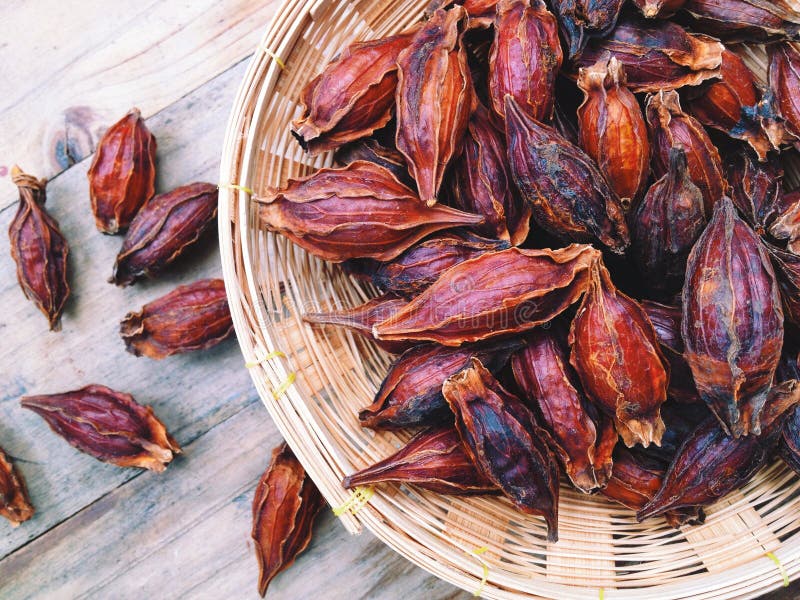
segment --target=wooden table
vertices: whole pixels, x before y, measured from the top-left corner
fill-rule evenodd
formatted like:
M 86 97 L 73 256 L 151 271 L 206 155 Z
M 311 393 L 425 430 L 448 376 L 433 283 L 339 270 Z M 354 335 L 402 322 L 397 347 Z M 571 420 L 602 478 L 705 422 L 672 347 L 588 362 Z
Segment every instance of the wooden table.
M 208 235 L 197 249 L 159 278 L 123 290 L 106 283 L 121 239 L 97 233 L 89 207 L 86 171 L 101 131 L 136 104 L 158 140 L 158 191 L 196 180 L 216 181 L 225 124 L 248 59 L 280 0 L 108 1 L 6 0 L 0 19 L 0 228 L 5 231 L 16 209 L 16 193 L 8 175 L 12 164 L 49 179 L 47 205 L 71 243 L 70 274 L 72 292 L 59 333 L 48 332 L 44 318 L 19 290 L 4 234 L 0 254 L 0 445 L 12 456 L 26 478 L 37 515 L 16 529 L 0 521 L 0 597 L 4 599 L 101 597 L 214 598 L 255 598 L 257 570 L 250 538 L 250 505 L 254 487 L 280 437 L 255 392 L 234 339 L 210 351 L 155 361 L 128 355 L 118 334 L 119 320 L 129 311 L 185 282 L 221 275 L 215 235 Z M 72 449 L 52 432 L 37 415 L 19 408 L 21 395 L 67 391 L 96 382 L 132 393 L 141 402 L 151 404 L 185 451 L 162 475 L 106 465 Z M 377 598 L 438 599 L 471 597 L 410 564 L 368 534 L 351 538 L 327 510 L 319 521 L 311 547 L 292 568 L 274 581 L 269 591 L 273 598 Z

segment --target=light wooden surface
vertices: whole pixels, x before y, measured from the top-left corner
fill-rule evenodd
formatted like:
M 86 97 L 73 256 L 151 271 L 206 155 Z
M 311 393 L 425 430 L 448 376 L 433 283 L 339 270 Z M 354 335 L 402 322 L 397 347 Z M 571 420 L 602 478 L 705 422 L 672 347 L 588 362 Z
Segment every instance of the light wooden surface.
M 248 58 L 279 2 L 272 0 L 219 0 L 131 2 L 23 0 L 5 2 L 0 10 L 0 233 L 0 444 L 13 457 L 27 480 L 37 516 L 15 529 L 0 521 L 0 598 L 256 598 L 257 568 L 250 539 L 250 505 L 254 487 L 280 437 L 254 390 L 234 339 L 210 351 L 155 361 L 127 354 L 117 331 L 123 315 L 177 285 L 202 277 L 221 275 L 215 235 L 208 235 L 198 249 L 157 280 L 122 290 L 106 283 L 121 239 L 98 234 L 89 209 L 86 175 L 90 156 L 102 129 L 137 104 L 158 140 L 158 191 L 195 180 L 216 181 L 225 124 Z M 77 452 L 52 433 L 39 417 L 18 407 L 20 395 L 63 391 L 95 382 L 130 392 L 141 402 L 150 404 L 186 451 L 162 475 L 108 466 Z M 295 566 L 272 582 L 270 598 L 461 598 L 470 597 L 407 562 L 368 534 L 352 537 L 327 510 L 317 524 L 312 545 Z M 71 294 L 59 333 L 48 332 L 45 319 L 18 289 L 5 231 L 16 209 L 17 196 L 7 173 L 12 164 L 49 179 L 47 205 L 69 240 Z

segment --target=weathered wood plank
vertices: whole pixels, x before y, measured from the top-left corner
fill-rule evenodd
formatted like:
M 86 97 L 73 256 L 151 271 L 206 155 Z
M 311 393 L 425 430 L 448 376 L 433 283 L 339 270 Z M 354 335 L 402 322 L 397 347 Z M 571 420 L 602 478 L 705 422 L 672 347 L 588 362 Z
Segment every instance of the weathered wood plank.
M 133 0 L 64 2 L 57 0 L 4 3 L 0 27 L 0 90 L 0 180 L 8 181 L 8 170 L 15 162 L 47 178 L 91 153 L 102 130 L 136 104 L 145 117 L 152 116 L 252 53 L 280 0 L 198 0 L 180 3 L 169 0 L 154 0 L 144 3 Z M 204 113 L 193 117 L 208 122 Z

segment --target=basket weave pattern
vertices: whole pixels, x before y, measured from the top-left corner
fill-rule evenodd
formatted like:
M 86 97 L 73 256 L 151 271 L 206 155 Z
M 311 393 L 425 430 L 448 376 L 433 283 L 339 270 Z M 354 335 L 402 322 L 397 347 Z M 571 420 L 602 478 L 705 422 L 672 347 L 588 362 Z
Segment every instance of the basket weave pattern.
M 427 0 L 287 0 L 263 37 L 240 89 L 228 127 L 221 168 L 219 220 L 222 260 L 232 314 L 244 357 L 258 391 L 280 430 L 332 506 L 344 505 L 351 493 L 341 487 L 341 477 L 387 456 L 409 438 L 407 434 L 362 430 L 356 417 L 358 409 L 369 404 L 389 365 L 389 356 L 362 339 L 338 329 L 313 329 L 302 322 L 301 314 L 353 306 L 375 295 L 375 290 L 344 275 L 339 268 L 315 259 L 283 238 L 259 230 L 251 197 L 329 163 L 330 157 L 308 158 L 289 134 L 289 123 L 299 115 L 298 99 L 303 86 L 349 42 L 396 33 L 421 18 Z M 364 527 L 419 566 L 463 588 L 489 598 L 634 598 L 641 599 L 754 597 L 797 576 L 800 569 L 800 481 L 779 462 L 761 471 L 747 486 L 709 509 L 706 524 L 675 531 L 659 518 L 637 524 L 632 511 L 595 496 L 584 496 L 562 485 L 558 544 L 548 544 L 543 520 L 520 513 L 500 497 L 455 498 L 393 485 L 380 486 L 361 509 L 340 515 L 345 526 L 354 534 Z M 746 62 L 763 74 L 764 52 L 753 48 Z M 786 173 L 791 186 L 796 186 L 800 167 Z

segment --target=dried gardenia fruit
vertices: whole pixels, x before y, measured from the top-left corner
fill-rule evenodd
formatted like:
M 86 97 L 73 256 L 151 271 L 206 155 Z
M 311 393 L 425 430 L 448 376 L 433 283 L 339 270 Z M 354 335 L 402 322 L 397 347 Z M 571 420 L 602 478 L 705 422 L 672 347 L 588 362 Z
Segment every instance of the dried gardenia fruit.
M 144 305 L 140 311 L 128 313 L 121 323 L 120 332 L 128 351 L 137 356 L 161 359 L 174 354 L 213 347 L 233 333 L 233 324 L 228 305 L 224 282 L 220 279 L 206 279 L 178 287 L 170 293 Z
M 134 218 L 126 234 L 116 261 L 110 282 L 126 287 L 142 276 L 153 277 L 182 253 L 187 247 L 196 242 L 213 221 L 217 212 L 217 186 L 209 183 L 193 183 L 153 197 L 142 208 Z
M 397 58 L 400 52 L 408 46 L 416 30 L 412 29 L 395 36 L 352 44 L 326 67 L 323 72 L 306 85 L 301 96 L 303 105 L 301 117 L 292 123 L 292 132 L 303 148 L 313 154 L 331 149 L 366 136 L 385 125 L 391 118 L 398 78 L 397 71 Z
M 501 335 L 522 332 L 551 320 L 576 301 L 586 289 L 590 265 L 600 259 L 600 253 L 590 246 L 575 244 L 559 250 L 524 250 L 516 248 L 485 254 L 459 264 L 446 271 L 435 283 L 410 302 L 391 318 L 372 327 L 377 339 L 406 341 L 421 340 L 433 341 L 450 347 Z
M 423 431 L 416 435 L 402 448 L 390 456 L 362 470 L 345 477 L 342 485 L 347 488 L 384 482 L 394 482 L 410 484 L 442 494 L 470 494 L 489 493 L 497 490 L 496 486 L 480 473 L 469 456 L 457 432 L 452 425 L 448 425 Z
M 682 445 L 666 474 L 661 488 L 649 503 L 637 512 L 637 519 L 641 520 L 672 510 L 693 506 L 703 506 L 711 504 L 747 482 L 766 462 L 774 450 L 780 436 L 785 421 L 800 401 L 800 384 L 792 379 L 771 389 L 764 411 L 761 433 L 739 437 L 730 437 L 717 419 L 710 417 L 703 422 Z
M 787 130 L 796 138 L 800 138 L 800 95 L 798 91 L 800 87 L 800 50 L 797 45 L 786 42 L 768 46 L 770 62 L 768 70 L 770 91 L 773 93 L 775 110 L 782 119 Z
M 646 123 L 637 99 L 627 87 L 624 69 L 620 62 L 607 53 L 593 66 L 579 69 L 577 84 L 584 94 L 584 99 L 578 110 L 580 133 L 580 145 L 597 164 L 612 188 L 620 198 L 624 208 L 632 207 L 640 198 L 648 179 L 650 168 L 650 148 Z
M 32 410 L 44 419 L 55 433 L 61 436 L 73 447 L 102 461 L 125 467 L 139 467 L 162 473 L 175 455 L 182 451 L 153 413 L 152 408 L 138 404 L 131 395 L 115 391 L 101 385 L 90 385 L 80 389 L 65 393 L 23 397 L 20 402 L 23 408 Z
M 622 255 L 629 244 L 629 235 L 620 199 L 610 187 L 594 162 L 584 151 L 568 142 L 553 129 L 535 121 L 525 114 L 513 98 L 506 96 L 506 133 L 510 166 L 516 184 L 523 198 L 532 205 L 534 221 L 544 229 L 561 240 L 579 242 L 599 241 L 614 252 Z
M 461 34 L 467 15 L 463 7 L 455 6 L 449 10 L 437 10 L 415 35 L 410 45 L 398 55 L 398 81 L 396 97 L 397 130 L 396 147 L 406 158 L 410 172 L 416 182 L 421 200 L 430 206 L 436 203 L 446 168 L 457 151 L 466 129 L 474 99 L 474 93 L 465 49 L 461 41 Z
M 697 239 L 704 230 L 707 220 L 703 197 L 699 188 L 692 182 L 687 169 L 686 153 L 679 147 L 672 147 L 670 151 L 670 163 L 667 173 L 652 185 L 635 214 L 631 224 L 632 241 L 632 256 L 648 287 L 648 291 L 665 298 L 682 288 L 688 255 Z
M 51 331 L 60 329 L 60 318 L 70 291 L 67 279 L 67 267 L 68 245 L 56 222 L 44 209 L 46 197 L 46 180 L 39 180 L 14 166 L 11 171 L 12 182 L 18 187 L 20 200 L 18 209 L 9 227 L 9 232 L 11 255 L 16 264 L 17 279 L 26 297 L 33 301 L 48 319 Z
M 679 25 L 666 21 L 649 21 L 629 16 L 623 16 L 609 37 L 585 49 L 576 62 L 576 67 L 587 67 L 596 63 L 608 51 L 623 64 L 627 77 L 627 86 L 634 92 L 655 92 L 695 85 L 712 78 L 718 77 L 724 46 L 718 41 L 706 36 L 688 33 Z
M 769 107 L 759 105 L 762 100 L 753 74 L 738 55 L 726 49 L 723 53 L 719 80 L 713 80 L 694 90 L 688 92 L 687 110 L 703 125 L 719 130 L 734 138 L 746 141 L 756 152 L 760 160 L 766 160 L 768 151 L 773 149 L 770 138 L 762 127 L 762 115 L 760 109 Z
M 128 226 L 141 207 L 154 193 L 156 140 L 145 124 L 138 109 L 134 108 L 124 117 L 108 129 L 98 143 L 93 161 L 88 171 L 90 199 L 97 227 L 103 233 L 112 234 Z
M 512 356 L 512 366 L 515 381 L 530 405 L 536 405 L 543 418 L 543 426 L 547 428 L 555 444 L 552 449 L 560 459 L 570 480 L 581 492 L 590 493 L 605 486 L 612 471 L 611 455 L 618 438 L 612 421 L 597 412 L 595 407 L 586 400 L 577 382 L 577 376 L 569 365 L 564 347 L 565 337 L 552 326 L 549 330 L 539 329 L 529 334 L 525 347 Z
M 769 257 L 759 238 L 738 215 L 730 199 L 724 198 L 718 202 L 711 220 L 689 256 L 682 296 L 682 335 L 685 345 L 684 355 L 692 370 L 697 388 L 702 398 L 715 414 L 726 431 L 737 437 L 760 433 L 760 416 L 779 360 L 783 338 L 783 314 L 778 286 Z
M 503 118 L 505 114 L 505 96 L 510 95 L 516 100 L 521 110 L 537 121 L 547 121 L 552 117 L 555 91 L 555 81 L 563 60 L 562 52 L 558 37 L 558 28 L 555 17 L 549 12 L 542 0 L 501 0 L 497 5 L 497 13 L 494 20 L 495 35 L 491 48 L 489 62 L 489 88 L 493 110 Z
M 607 270 L 599 260 L 592 267 L 588 289 L 573 321 L 569 336 L 569 342 L 572 348 L 570 362 L 578 373 L 586 395 L 614 420 L 618 432 L 628 448 L 638 443 L 646 447 L 652 442 L 659 445 L 665 427 L 660 415 L 660 407 L 666 399 L 667 385 L 669 377 L 653 326 L 639 304 L 616 289 Z
M 661 177 L 669 170 L 670 152 L 673 147 L 682 147 L 686 155 L 689 176 L 703 194 L 707 214 L 711 213 L 715 203 L 725 194 L 727 185 L 725 181 L 719 153 L 701 124 L 695 119 L 682 111 L 678 94 L 674 91 L 662 91 L 648 97 L 646 105 L 646 115 L 651 134 L 651 142 L 653 146 L 653 170 L 656 177 Z
M 781 294 L 785 319 L 800 326 L 800 255 L 783 250 L 771 244 L 765 242 L 764 244 L 770 256 Z
M 800 40 L 800 14 L 797 3 L 789 0 L 687 0 L 683 6 L 684 13 L 690 15 L 693 28 L 729 41 L 741 41 L 750 42 L 780 39 Z
M 613 29 L 620 15 L 624 0 L 551 0 L 554 10 L 558 16 L 562 31 L 568 50 L 568 56 L 570 60 L 580 55 L 587 43 L 590 37 L 603 38 Z
M 469 17 L 468 28 L 485 28 L 492 25 L 498 0 L 431 0 L 425 12 L 427 18 L 437 10 L 443 8 L 447 9 L 452 7 L 457 4 L 461 5 L 466 11 Z
M 419 201 L 417 194 L 401 183 L 386 169 L 374 163 L 357 161 L 341 169 L 321 169 L 309 177 L 289 181 L 286 187 L 259 201 L 259 223 L 267 229 L 280 233 L 309 252 L 325 260 L 340 262 L 352 258 L 373 258 L 383 261 L 391 260 L 429 234 L 452 227 L 480 225 L 484 217 L 468 214 L 443 205 L 429 207 Z
M 339 165 L 346 166 L 356 161 L 365 161 L 377 164 L 387 169 L 402 183 L 413 188 L 413 181 L 408 173 L 405 158 L 397 150 L 383 146 L 373 139 L 364 139 L 341 147 L 335 152 L 334 158 Z
M 409 349 L 413 345 L 406 342 L 387 342 L 373 338 L 373 327 L 378 324 L 391 318 L 407 305 L 408 301 L 391 293 L 388 293 L 370 300 L 354 308 L 321 313 L 305 313 L 302 318 L 307 323 L 315 325 L 333 325 L 347 328 L 375 341 L 377 345 L 387 352 L 395 354 L 399 354 Z
M 30 519 L 34 513 L 34 509 L 30 502 L 24 480 L 20 472 L 10 461 L 2 449 L 0 447 L 0 516 L 8 519 L 14 528 L 21 523 Z
M 794 254 L 800 255 L 800 188 L 790 193 L 784 194 L 781 203 L 780 201 L 781 209 L 780 213 L 769 228 L 769 233 L 775 238 L 781 240 L 788 240 L 787 245 L 787 249 Z
M 392 364 L 371 405 L 360 411 L 358 415 L 361 425 L 375 429 L 394 429 L 432 425 L 452 416 L 441 392 L 444 381 L 465 368 L 473 357 L 479 359 L 490 372 L 497 373 L 506 365 L 512 353 L 524 346 L 521 340 L 507 339 L 474 345 L 466 345 L 455 348 L 447 348 L 434 344 L 419 345 L 406 351 Z
M 254 542 L 259 568 L 258 591 L 263 598 L 269 585 L 276 575 L 293 564 L 296 558 L 309 545 L 314 520 L 325 504 L 325 500 L 289 447 L 284 443 L 273 450 L 271 463 L 257 484 L 252 506 L 253 520 L 251 535 Z
M 504 389 L 479 360 L 472 358 L 470 366 L 446 381 L 443 387 L 443 393 L 455 416 L 456 427 L 469 455 L 480 472 L 493 483 L 523 512 L 543 516 L 547 524 L 548 541 L 555 542 L 558 538 L 558 516 L 559 472 L 557 459 L 547 445 L 549 434 L 537 424 L 535 416 L 519 399 Z
M 491 240 L 468 234 L 445 233 L 441 235 L 430 237 L 415 245 L 390 262 L 379 264 L 372 275 L 373 283 L 383 290 L 400 294 L 416 295 L 431 285 L 450 267 L 490 251 L 504 250 L 510 247 L 509 242 L 501 240 Z
M 778 454 L 785 463 L 796 473 L 800 474 L 800 408 L 795 407 L 791 412 L 784 423 L 780 439 L 778 443 Z
M 462 143 L 461 153 L 454 164 L 452 182 L 452 195 L 449 202 L 453 207 L 466 212 L 482 215 L 485 219 L 483 224 L 473 228 L 478 234 L 497 239 L 508 240 L 514 245 L 520 245 L 528 236 L 531 211 L 529 204 L 518 198 L 506 166 L 507 156 L 503 134 L 492 125 L 488 111 L 480 104 L 470 118 L 468 128 Z
M 760 162 L 755 154 L 743 145 L 735 152 L 729 153 L 726 168 L 727 180 L 730 186 L 730 197 L 740 213 L 761 236 L 779 215 L 784 206 L 784 195 L 782 189 L 783 170 L 777 156 L 770 154 L 765 162 Z
M 687 0 L 633 0 L 633 2 L 646 18 L 665 18 L 674 14 Z

